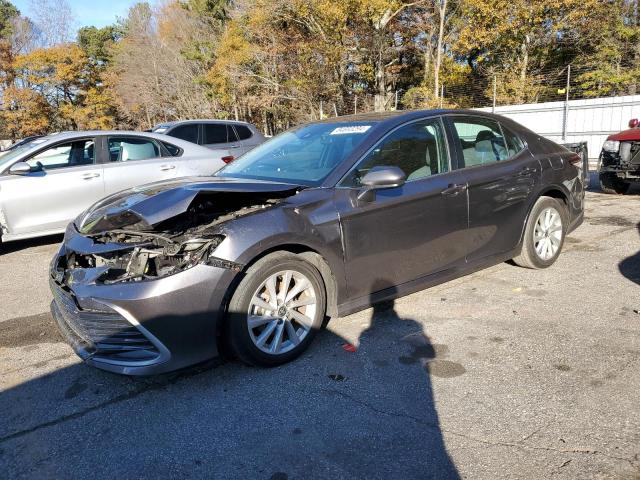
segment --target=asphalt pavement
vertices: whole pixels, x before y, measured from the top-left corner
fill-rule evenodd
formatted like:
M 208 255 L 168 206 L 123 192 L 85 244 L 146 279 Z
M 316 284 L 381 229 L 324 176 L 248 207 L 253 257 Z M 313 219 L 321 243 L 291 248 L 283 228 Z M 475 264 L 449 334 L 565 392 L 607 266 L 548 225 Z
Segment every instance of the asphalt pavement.
M 132 378 L 110 374 L 83 365 L 60 338 L 48 312 L 47 266 L 61 238 L 55 237 L 0 246 L 0 446 L 0 478 L 82 478 L 101 479 L 124 478 L 302 479 L 319 478 L 442 479 L 551 478 L 640 479 L 640 188 L 626 196 L 611 196 L 589 191 L 585 223 L 567 239 L 563 253 L 553 268 L 535 272 L 506 263 L 344 318 L 334 319 L 300 360 L 274 369 L 256 369 L 223 360 L 161 377 Z M 344 348 L 345 343 L 357 346 L 355 353 Z

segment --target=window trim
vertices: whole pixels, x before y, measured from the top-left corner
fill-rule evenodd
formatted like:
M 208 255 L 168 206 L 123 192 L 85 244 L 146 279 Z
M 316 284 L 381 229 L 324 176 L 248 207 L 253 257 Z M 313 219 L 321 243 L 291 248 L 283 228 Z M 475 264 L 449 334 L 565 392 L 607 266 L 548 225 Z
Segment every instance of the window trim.
M 446 126 L 442 115 L 417 118 L 401 124 L 395 127 L 391 130 L 387 132 L 356 160 L 351 167 L 336 183 L 334 188 L 349 189 L 358 189 L 363 188 L 358 186 L 350 186 L 341 184 L 357 167 L 366 157 L 391 135 L 400 129 L 412 124 L 431 120 L 440 123 L 447 159 L 446 157 L 448 170 L 446 172 L 442 172 L 411 180 L 406 180 L 404 184 L 425 180 L 453 172 L 452 166 L 450 150 Z
M 114 138 L 135 139 L 140 139 L 149 141 L 153 143 L 159 151 L 159 155 L 158 156 L 145 159 L 131 160 L 131 162 L 141 162 L 153 160 L 157 160 L 164 157 L 162 147 L 157 143 L 162 141 L 159 141 L 154 138 L 141 135 L 126 135 L 105 135 L 105 141 L 104 146 L 106 157 L 105 165 L 116 165 L 125 164 L 128 162 L 122 162 L 121 160 L 111 161 L 111 157 L 109 148 L 109 144 L 110 140 Z
M 454 118 L 459 117 L 473 119 L 487 120 L 495 122 L 498 126 L 502 134 L 506 147 L 507 144 L 503 129 L 502 122 L 494 118 L 488 116 L 478 115 L 471 113 L 452 113 L 444 115 L 446 116 L 452 136 L 452 140 L 455 144 L 453 145 L 456 151 L 456 166 L 458 166 L 460 159 L 464 159 L 461 147 L 460 139 L 454 124 Z M 524 146 L 523 149 L 503 160 L 496 161 L 486 164 L 473 165 L 455 169 L 455 171 L 460 171 L 468 169 L 476 169 L 480 167 L 489 167 L 493 165 L 502 165 L 515 159 L 515 157 L 528 148 L 528 146 L 524 138 L 514 133 L 522 142 Z M 508 132 L 513 132 L 510 128 Z

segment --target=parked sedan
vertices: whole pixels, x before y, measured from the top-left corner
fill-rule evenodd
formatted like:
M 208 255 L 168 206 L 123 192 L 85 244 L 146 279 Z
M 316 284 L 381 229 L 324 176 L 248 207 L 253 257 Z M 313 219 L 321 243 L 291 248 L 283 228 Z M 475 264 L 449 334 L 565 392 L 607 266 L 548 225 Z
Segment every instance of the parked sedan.
M 168 122 L 157 125 L 151 130 L 156 133 L 160 133 L 202 145 L 208 148 L 229 150 L 234 156 L 238 157 L 258 145 L 264 142 L 265 138 L 255 126 L 249 123 L 229 120 L 208 120 L 191 120 Z
M 32 140 L 0 157 L 0 222 L 2 242 L 41 236 L 63 232 L 67 224 L 83 210 L 105 196 L 121 190 L 155 181 L 195 175 L 211 175 L 233 158 L 227 150 L 214 151 L 183 141 L 161 135 L 118 131 L 86 131 L 54 134 Z
M 584 183 L 579 156 L 505 118 L 480 112 L 439 110 L 343 117 L 297 127 L 272 139 L 222 169 L 214 177 L 163 182 L 122 192 L 98 202 L 68 226 L 63 244 L 51 263 L 52 310 L 62 333 L 80 356 L 96 367 L 127 374 L 152 374 L 177 369 L 216 356 L 222 344 L 229 346 L 241 360 L 254 365 L 271 366 L 292 360 L 307 348 L 327 317 L 339 317 L 509 259 L 534 270 L 551 266 L 560 254 L 565 236 L 583 221 Z

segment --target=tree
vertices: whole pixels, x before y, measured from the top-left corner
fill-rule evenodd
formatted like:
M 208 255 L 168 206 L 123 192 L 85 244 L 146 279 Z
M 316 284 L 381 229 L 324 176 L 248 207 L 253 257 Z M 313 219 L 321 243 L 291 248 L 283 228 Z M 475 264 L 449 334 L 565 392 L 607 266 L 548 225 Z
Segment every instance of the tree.
M 14 20 L 20 16 L 20 12 L 12 3 L 6 0 L 0 0 L 0 39 L 6 40 L 10 38 L 13 33 L 14 29 Z
M 72 10 L 67 0 L 29 0 L 31 9 L 33 13 L 33 22 L 37 28 L 39 39 L 39 47 L 47 47 L 54 46 L 58 44 L 70 42 L 73 37 L 73 28 L 74 18 Z
M 121 32 L 117 25 L 110 25 L 100 28 L 93 26 L 88 26 L 80 28 L 77 35 L 77 43 L 87 56 L 97 64 L 104 65 L 110 61 L 113 46 L 121 37 Z

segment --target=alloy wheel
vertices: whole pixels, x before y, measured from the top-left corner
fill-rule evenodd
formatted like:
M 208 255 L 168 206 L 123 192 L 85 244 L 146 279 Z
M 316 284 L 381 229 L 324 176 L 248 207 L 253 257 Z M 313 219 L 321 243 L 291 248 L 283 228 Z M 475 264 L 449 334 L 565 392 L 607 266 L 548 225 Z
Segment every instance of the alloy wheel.
M 253 295 L 250 302 L 247 317 L 247 323 L 250 336 L 255 346 L 263 352 L 273 355 L 283 354 L 293 349 L 303 341 L 310 331 L 317 311 L 316 293 L 311 282 L 306 276 L 299 272 L 291 270 L 285 270 L 271 275 L 260 285 Z
M 561 246 L 563 231 L 562 218 L 559 212 L 554 208 L 548 207 L 541 212 L 537 219 L 533 233 L 534 237 L 534 246 L 537 256 L 542 260 L 547 261 L 553 258 L 557 253 Z

